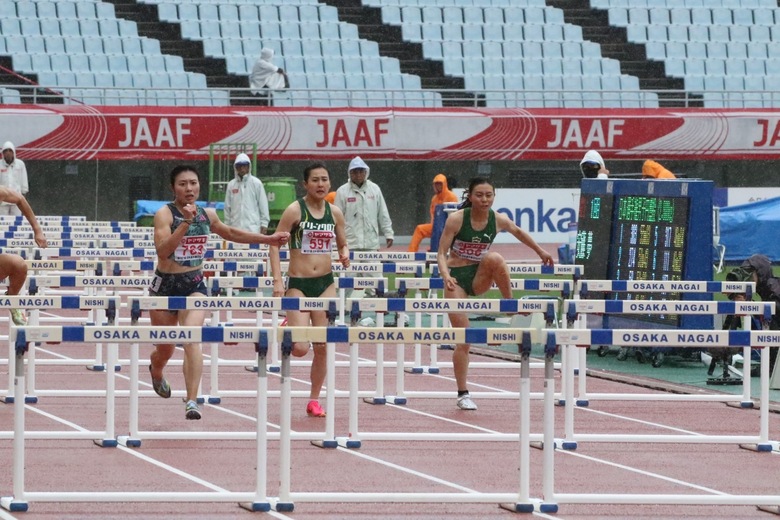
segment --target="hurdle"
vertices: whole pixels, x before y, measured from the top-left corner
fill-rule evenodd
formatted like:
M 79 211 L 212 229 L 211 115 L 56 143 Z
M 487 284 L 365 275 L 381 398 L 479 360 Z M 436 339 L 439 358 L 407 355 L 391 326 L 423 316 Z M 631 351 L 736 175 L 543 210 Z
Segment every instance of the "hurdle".
M 256 346 L 258 369 L 256 397 L 257 401 L 254 438 L 256 442 L 256 465 L 254 490 L 242 492 L 160 492 L 154 491 L 132 492 L 33 492 L 25 490 L 25 438 L 40 438 L 32 432 L 25 432 L 25 405 L 18 399 L 14 405 L 13 457 L 13 496 L 0 497 L 0 507 L 13 512 L 23 512 L 28 510 L 30 501 L 43 502 L 91 501 L 96 502 L 175 502 L 192 501 L 215 502 L 234 502 L 251 511 L 270 511 L 271 504 L 267 496 L 267 462 L 265 456 L 268 438 L 265 426 L 267 422 L 267 372 L 264 367 L 267 350 L 267 336 L 265 331 L 256 331 Z M 58 339 L 62 341 L 72 340 L 80 335 L 77 327 L 49 327 L 28 327 L 14 332 L 16 375 L 16 388 L 19 393 L 23 392 L 25 382 L 24 359 L 28 340 Z M 112 394 L 107 392 L 107 416 L 113 415 Z M 117 444 L 115 440 L 110 444 L 106 438 L 101 446 L 114 448 Z M 113 386 L 113 374 L 108 370 L 107 385 Z M 289 351 L 286 356 L 289 360 Z
M 543 495 L 546 505 L 539 510 L 543 512 L 557 512 L 559 504 L 654 504 L 693 505 L 754 505 L 775 513 L 780 505 L 780 494 L 770 495 L 730 495 L 677 494 L 559 493 L 555 491 L 554 443 L 545 442 L 543 449 Z M 656 334 L 668 334 L 667 343 L 673 346 L 689 348 L 700 348 L 701 342 L 697 340 L 700 336 L 711 338 L 706 342 L 713 347 L 743 346 L 752 347 L 762 347 L 761 358 L 761 370 L 762 376 L 761 403 L 768 404 L 769 392 L 768 381 L 769 372 L 767 347 L 780 346 L 780 334 L 761 331 L 720 331 L 687 329 L 678 331 L 656 330 Z M 761 421 L 761 430 L 757 436 L 697 435 L 611 435 L 610 442 L 703 443 L 756 443 L 757 451 L 769 452 L 778 449 L 778 442 L 768 440 L 768 406 L 762 405 L 760 409 Z M 560 330 L 547 333 L 555 337 L 554 342 L 559 345 L 570 344 L 580 347 L 603 344 L 618 345 L 635 344 L 650 345 L 653 341 L 636 341 L 636 338 L 648 334 L 648 329 L 592 329 L 588 330 Z M 546 439 L 553 439 L 555 428 L 554 404 L 545 400 L 543 435 Z M 580 440 L 596 441 L 605 439 L 605 435 L 581 435 Z
M 574 432 L 573 419 L 573 406 L 566 406 L 565 439 L 562 446 L 566 449 L 576 449 L 578 442 L 656 442 L 736 444 L 759 451 L 770 451 L 778 449 L 778 442 L 769 440 L 769 354 L 766 348 L 780 345 L 780 334 L 761 331 L 720 331 L 692 329 L 566 329 L 555 331 L 555 340 L 557 345 L 573 345 L 579 348 L 603 344 L 621 346 L 655 346 L 661 343 L 670 346 L 690 348 L 701 348 L 702 343 L 712 348 L 725 347 L 762 347 L 761 358 L 761 375 L 759 431 L 756 435 L 744 436 L 712 435 L 631 435 L 609 434 L 584 434 Z M 720 305 L 727 311 L 744 309 L 738 304 L 749 304 L 749 302 L 695 302 L 699 305 L 712 304 Z M 655 399 L 653 395 L 639 394 L 632 399 L 651 400 L 668 400 L 663 398 Z M 621 302 L 608 302 L 614 305 Z M 715 402 L 719 399 L 708 399 Z
M 646 282 L 634 281 L 588 280 L 579 282 L 574 301 L 566 304 L 566 325 L 573 325 L 576 320 L 579 328 L 587 328 L 585 316 L 589 313 L 587 306 L 580 311 L 575 299 L 579 296 L 580 300 L 587 301 L 585 297 L 590 292 L 647 292 L 662 293 L 666 292 L 693 293 L 701 293 L 752 294 L 756 285 L 752 282 L 658 281 Z M 576 357 L 580 368 L 578 375 L 578 395 L 575 405 L 588 406 L 588 397 L 586 389 L 586 350 L 579 350 Z M 750 384 L 750 378 L 746 377 L 743 380 L 742 407 L 752 407 Z M 689 304 L 687 309 L 680 307 L 678 314 L 690 314 L 691 304 L 705 303 L 699 300 L 686 300 L 677 302 L 681 305 Z M 562 356 L 573 366 L 575 357 L 568 347 L 564 347 Z M 699 396 L 674 395 L 670 394 L 664 397 L 669 400 L 682 399 L 695 399 Z M 715 311 L 717 307 L 707 306 L 707 312 L 698 313 L 712 315 L 724 313 Z M 653 312 L 647 305 L 644 311 L 631 314 L 665 314 L 662 312 Z M 573 382 L 572 374 L 567 374 L 563 379 Z M 745 348 L 742 353 L 749 359 L 749 348 Z M 767 310 L 767 307 L 757 307 L 763 315 Z M 614 400 L 621 396 L 612 396 Z M 735 399 L 723 399 L 731 402 Z M 619 313 L 611 310 L 610 313 Z M 730 308 L 724 305 L 724 309 Z
M 38 325 L 38 312 L 42 309 L 68 309 L 91 310 L 99 309 L 105 311 L 105 318 L 109 324 L 114 324 L 120 304 L 118 297 L 68 296 L 6 296 L 0 298 L 0 309 L 18 308 L 31 310 L 30 325 Z M 35 347 L 29 351 L 28 360 L 28 370 L 26 394 L 20 394 L 26 403 L 36 403 L 39 396 L 54 396 L 73 395 L 73 391 L 45 390 L 35 390 L 36 360 Z M 11 362 L 13 358 L 13 344 L 9 336 L 9 355 L 8 359 L 9 375 L 8 390 L 0 397 L 0 401 L 11 404 L 15 398 L 13 382 L 15 375 L 15 364 Z M 91 391 L 78 392 L 80 396 L 101 395 L 99 392 Z M 73 360 L 69 364 L 74 364 Z

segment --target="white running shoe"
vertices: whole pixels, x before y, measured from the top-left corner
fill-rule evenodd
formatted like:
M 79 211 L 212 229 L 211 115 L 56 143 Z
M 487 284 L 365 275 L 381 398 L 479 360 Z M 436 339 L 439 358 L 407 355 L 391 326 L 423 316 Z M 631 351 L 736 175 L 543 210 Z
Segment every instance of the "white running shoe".
M 457 405 L 459 409 L 466 410 L 477 410 L 477 406 L 471 398 L 469 394 L 465 394 L 457 398 Z

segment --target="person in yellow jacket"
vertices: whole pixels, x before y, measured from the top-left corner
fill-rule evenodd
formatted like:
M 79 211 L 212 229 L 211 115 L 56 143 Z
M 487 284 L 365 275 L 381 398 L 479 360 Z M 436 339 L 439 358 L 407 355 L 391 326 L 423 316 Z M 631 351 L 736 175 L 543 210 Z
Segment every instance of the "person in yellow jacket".
M 417 252 L 420 244 L 424 238 L 431 238 L 433 229 L 433 222 L 436 206 L 440 204 L 449 203 L 455 203 L 459 202 L 457 195 L 449 189 L 446 174 L 440 173 L 433 178 L 433 186 L 435 193 L 431 200 L 430 211 L 430 223 L 417 225 L 414 231 L 408 250 L 410 252 Z
M 652 160 L 646 160 L 643 165 L 642 170 L 643 179 L 676 179 L 676 176 L 670 171 L 658 163 Z

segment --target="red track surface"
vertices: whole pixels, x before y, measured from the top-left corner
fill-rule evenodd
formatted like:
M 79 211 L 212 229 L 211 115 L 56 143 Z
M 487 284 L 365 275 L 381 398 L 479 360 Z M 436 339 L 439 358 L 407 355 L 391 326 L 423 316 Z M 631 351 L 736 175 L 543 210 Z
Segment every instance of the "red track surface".
M 219 488 L 234 491 L 254 490 L 254 443 L 249 441 L 218 441 L 146 440 L 140 449 L 100 448 L 85 440 L 28 440 L 26 491 L 207 491 Z M 515 492 L 518 480 L 516 442 L 365 441 L 359 450 L 315 448 L 307 441 L 293 441 L 292 492 Z M 777 453 L 756 453 L 731 445 L 581 443 L 575 451 L 556 452 L 556 491 L 564 493 L 728 493 L 779 494 Z M 476 413 L 456 409 L 451 371 L 443 368 L 441 373 L 406 375 L 406 390 L 453 391 L 452 398 L 412 398 L 406 406 L 360 404 L 361 432 L 518 432 L 519 410 L 517 399 L 481 398 Z M 629 433 L 756 434 L 759 412 L 710 403 L 600 402 L 575 410 L 578 432 Z M 14 515 L 27 520 L 77 518 L 233 518 L 252 514 L 231 503 L 32 503 L 27 513 Z M 268 513 L 275 518 L 320 519 L 369 518 L 506 518 L 513 515 L 494 504 L 361 504 L 297 502 L 292 514 Z M 141 398 L 141 431 L 253 431 L 254 399 L 225 397 L 220 406 L 206 406 L 202 422 L 184 421 L 182 403 L 176 398 L 166 401 L 153 396 Z M 768 516 L 752 506 L 635 506 L 562 504 L 555 518 L 755 518 Z M 27 430 L 103 429 L 104 418 L 103 398 L 41 397 L 38 404 L 27 407 Z M 82 366 L 39 366 L 37 389 L 104 388 L 105 375 L 86 371 Z M 508 368 L 476 368 L 471 371 L 472 392 L 500 389 L 515 392 L 519 387 L 519 367 Z M 222 389 L 253 389 L 257 379 L 238 365 L 222 369 Z M 293 398 L 293 431 L 324 431 L 324 420 L 304 416 L 305 398 Z M 11 495 L 11 440 L 0 440 L 0 495 Z M 269 441 L 269 495 L 276 496 L 278 483 L 278 441 Z M 593 392 L 638 392 L 639 388 L 592 378 L 588 388 Z M 541 450 L 532 450 L 531 496 L 541 498 Z M 95 351 L 90 346 L 45 346 L 68 357 L 87 357 Z M 531 408 L 531 433 L 542 432 L 542 402 L 534 399 Z M 222 358 L 253 359 L 251 346 L 223 348 Z M 306 390 L 309 371 L 302 366 L 294 366 L 292 390 Z M 336 435 L 346 433 L 346 398 L 337 399 Z M 12 405 L 0 405 L 0 430 L 12 429 Z M 118 399 L 118 433 L 127 432 L 126 399 Z M 361 369 L 361 390 L 374 389 L 374 369 Z M 279 400 L 271 398 L 269 431 L 277 431 Z M 184 383 L 176 366 L 167 372 L 175 391 Z M 541 370 L 532 370 L 532 392 L 543 391 Z M 337 369 L 337 389 L 346 390 L 347 368 Z M 563 436 L 563 408 L 556 408 L 556 437 Z M 780 431 L 780 416 L 771 414 L 770 440 Z M 117 389 L 127 389 L 127 368 L 117 375 Z M 394 392 L 394 374 L 386 372 L 386 394 Z M 278 389 L 278 376 L 269 376 L 270 390 Z M 439 351 L 441 363 L 449 360 L 450 351 Z M 361 348 L 361 355 L 371 358 L 373 348 Z M 385 349 L 387 360 L 394 359 L 394 349 Z M 149 389 L 144 373 L 141 389 Z M 479 356 L 473 360 L 500 362 Z M 39 360 L 51 356 L 39 352 Z
M 31 491 L 253 491 L 255 480 L 255 449 L 252 441 L 190 440 L 146 440 L 139 449 L 97 447 L 88 440 L 27 440 L 25 490 Z M 359 449 L 320 449 L 305 441 L 292 441 L 292 492 L 516 492 L 518 485 L 518 443 L 499 441 L 365 441 Z M 780 494 L 780 453 L 756 453 L 731 445 L 605 443 L 580 443 L 576 450 L 555 452 L 555 491 L 563 493 L 589 493 Z M 452 398 L 411 398 L 406 406 L 360 404 L 360 432 L 427 432 L 518 433 L 520 408 L 515 398 L 476 398 L 480 410 L 468 413 L 455 408 L 455 386 L 450 369 L 443 368 L 440 374 L 406 374 L 406 390 L 446 391 Z M 756 434 L 759 412 L 712 403 L 592 401 L 589 407 L 575 409 L 575 431 L 592 433 L 723 434 Z M 232 503 L 55 503 L 31 502 L 29 512 L 11 514 L 0 510 L 0 518 L 42 519 L 239 518 L 254 515 Z M 481 519 L 518 517 L 494 504 L 300 503 L 289 513 L 265 513 L 268 517 L 320 520 L 399 518 L 414 519 Z M 140 429 L 151 431 L 254 431 L 254 398 L 224 397 L 220 406 L 205 405 L 203 421 L 185 421 L 181 400 L 141 397 Z M 561 504 L 557 514 L 533 514 L 540 517 L 574 519 L 641 518 L 772 518 L 752 506 L 585 505 Z M 101 429 L 104 425 L 104 399 L 96 397 L 42 397 L 27 409 L 27 431 Z M 38 366 L 37 389 L 105 389 L 105 374 L 86 371 L 82 363 L 76 366 Z M 474 393 L 495 390 L 518 391 L 519 364 L 506 368 L 471 368 L 470 387 Z M 240 366 L 222 368 L 220 389 L 254 389 L 257 378 Z M 80 345 L 45 346 L 38 358 L 90 358 L 95 347 Z M 323 431 L 325 421 L 304 416 L 305 398 L 293 398 L 293 431 Z M 0 441 L 0 496 L 11 496 L 11 440 Z M 279 442 L 268 442 L 268 495 L 278 495 Z M 531 449 L 531 497 L 542 498 L 542 451 Z M 635 386 L 591 378 L 588 384 L 589 392 L 647 392 Z M 246 345 L 221 349 L 221 358 L 254 360 L 252 348 Z M 337 436 L 347 433 L 346 398 L 338 398 L 335 412 Z M 534 399 L 531 406 L 531 433 L 542 432 L 542 402 Z M 308 368 L 294 366 L 292 390 L 307 390 Z M 117 433 L 127 432 L 127 399 L 117 399 Z M 13 406 L 0 404 L 0 431 L 12 430 Z M 270 398 L 268 431 L 275 432 L 279 417 L 279 399 Z M 360 390 L 375 388 L 374 368 L 360 369 Z M 166 371 L 174 390 L 181 390 L 183 382 L 178 365 Z M 780 438 L 780 415 L 770 414 L 770 440 Z M 543 392 L 542 371 L 532 370 L 532 392 Z M 385 369 L 385 394 L 392 395 L 395 390 L 394 372 Z M 337 391 L 347 389 L 347 368 L 337 368 Z M 563 437 L 563 407 L 557 407 L 556 412 L 556 437 Z M 500 247 L 507 257 L 524 255 L 525 247 Z M 128 389 L 126 367 L 116 375 L 118 389 Z M 7 388 L 7 364 L 0 364 L 0 387 Z M 141 368 L 141 390 L 149 390 L 147 369 Z M 279 389 L 278 375 L 269 375 L 269 389 Z M 375 349 L 361 346 L 361 356 L 371 359 Z M 395 359 L 395 348 L 384 347 L 386 361 Z M 449 362 L 451 351 L 439 351 L 439 362 Z M 474 355 L 473 361 L 501 362 L 496 359 Z M 209 390 L 209 375 L 204 375 L 204 392 Z M 148 359 L 148 345 L 142 349 L 142 360 Z

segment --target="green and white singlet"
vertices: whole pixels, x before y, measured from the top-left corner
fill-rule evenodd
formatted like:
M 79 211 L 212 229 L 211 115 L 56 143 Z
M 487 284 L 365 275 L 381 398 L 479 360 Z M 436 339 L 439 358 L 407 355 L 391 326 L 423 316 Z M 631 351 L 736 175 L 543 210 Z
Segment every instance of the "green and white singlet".
M 330 204 L 325 203 L 325 212 L 322 218 L 318 219 L 314 218 L 309 211 L 304 199 L 302 198 L 297 200 L 301 209 L 301 218 L 299 223 L 292 228 L 289 245 L 290 249 L 300 249 L 303 254 L 330 254 L 335 236 L 335 223 L 332 216 Z
M 467 260 L 478 262 L 488 253 L 489 249 L 497 234 L 495 212 L 491 209 L 489 213 L 487 225 L 481 230 L 474 230 L 471 225 L 471 207 L 464 208 L 463 221 L 460 229 L 454 238 L 450 249 L 460 257 Z

